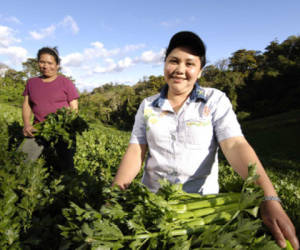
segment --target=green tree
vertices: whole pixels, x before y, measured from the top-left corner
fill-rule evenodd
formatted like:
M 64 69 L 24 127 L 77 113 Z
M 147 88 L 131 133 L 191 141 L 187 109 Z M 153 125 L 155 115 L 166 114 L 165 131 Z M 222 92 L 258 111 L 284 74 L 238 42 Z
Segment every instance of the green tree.
M 268 71 L 274 71 L 279 73 L 285 71 L 289 71 L 290 68 L 300 64 L 300 36 L 290 36 L 289 38 L 284 41 L 280 44 L 277 40 L 271 42 L 266 48 L 266 52 L 264 53 L 265 57 L 265 70 Z
M 25 76 L 24 72 L 20 71 L 16 71 L 12 69 L 9 69 L 5 72 L 4 77 L 0 77 L 0 97 L 3 101 L 16 103 L 17 105 L 21 104 L 23 99 L 22 94 L 24 90 L 25 82 Z
M 215 79 L 215 87 L 220 90 L 226 93 L 226 94 L 229 98 L 231 101 L 234 110 L 236 110 L 238 106 L 238 89 L 242 88 L 244 84 L 244 76 L 241 72 L 225 71 L 224 72 L 220 72 Z
M 241 72 L 242 73 L 246 73 L 249 71 L 255 70 L 258 67 L 257 62 L 257 57 L 260 53 L 259 51 L 242 49 L 233 53 L 232 57 L 229 58 L 230 61 L 229 66 L 233 71 Z
M 221 72 L 215 65 L 208 65 L 210 66 L 206 66 L 203 70 L 202 75 L 199 80 L 199 84 L 204 87 L 214 87 L 216 78 Z
M 38 76 L 40 73 L 37 59 L 33 58 L 28 58 L 27 61 L 22 63 L 23 69 L 24 72 L 27 77 L 28 78 Z
M 300 92 L 300 36 L 292 36 L 280 43 L 276 40 L 272 41 L 266 48 L 266 50 L 263 54 L 256 57 L 257 66 L 256 70 L 247 75 L 245 79 L 245 86 L 238 92 L 238 98 L 239 108 L 252 114 L 252 118 L 265 116 L 287 111 L 293 109 L 300 108 L 299 94 Z

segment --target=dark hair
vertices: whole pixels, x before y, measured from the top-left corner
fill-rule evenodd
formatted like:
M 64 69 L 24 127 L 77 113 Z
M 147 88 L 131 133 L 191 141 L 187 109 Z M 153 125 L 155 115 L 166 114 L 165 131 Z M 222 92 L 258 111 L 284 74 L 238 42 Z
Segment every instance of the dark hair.
M 59 54 L 57 48 L 58 47 L 52 47 L 54 48 L 48 47 L 44 47 L 40 49 L 39 50 L 37 54 L 37 57 L 38 61 L 39 61 L 42 54 L 48 54 L 52 55 L 55 59 L 56 62 L 59 66 L 60 62 Z
M 200 57 L 201 67 L 202 68 L 205 66 L 206 62 L 206 48 L 204 43 L 199 36 L 192 32 L 188 31 L 183 31 L 176 33 L 171 39 L 168 46 L 166 50 L 165 59 L 166 62 L 166 59 L 172 50 L 178 47 L 186 47 L 190 49 L 193 55 L 199 56 Z

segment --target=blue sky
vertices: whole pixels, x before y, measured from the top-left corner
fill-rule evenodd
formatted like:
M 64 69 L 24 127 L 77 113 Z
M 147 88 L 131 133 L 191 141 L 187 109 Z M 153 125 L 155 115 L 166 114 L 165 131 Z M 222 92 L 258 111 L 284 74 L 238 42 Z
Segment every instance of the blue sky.
M 107 1 L 97 0 L 90 0 L 80 1 L 72 0 L 33 1 L 10 0 L 1 2 L 0 17 L 0 62 L 5 64 L 14 69 L 21 70 L 23 62 L 28 58 L 35 57 L 38 49 L 44 46 L 58 46 L 62 62 L 62 68 L 64 73 L 73 77 L 76 85 L 81 91 L 85 90 L 90 91 L 94 88 L 108 82 L 129 84 L 134 84 L 146 76 L 163 74 L 162 56 L 172 35 L 181 30 L 191 30 L 198 34 L 206 44 L 209 64 L 213 64 L 220 60 L 230 57 L 232 53 L 239 49 L 250 49 L 263 51 L 270 42 L 276 39 L 281 42 L 291 35 L 300 35 L 300 0 L 281 1 L 277 0 L 189 0 L 185 1 L 173 0 L 111 0 Z

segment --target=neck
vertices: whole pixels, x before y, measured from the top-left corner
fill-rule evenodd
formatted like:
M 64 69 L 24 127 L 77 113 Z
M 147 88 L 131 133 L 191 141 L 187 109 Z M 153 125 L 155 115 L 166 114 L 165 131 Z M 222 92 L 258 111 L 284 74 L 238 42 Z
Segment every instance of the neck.
M 190 95 L 175 95 L 169 92 L 168 93 L 167 97 L 174 111 L 177 113 L 184 103 L 188 97 Z
M 43 82 L 50 82 L 56 79 L 58 75 L 57 74 L 49 77 L 45 76 L 43 76 L 41 77 Z

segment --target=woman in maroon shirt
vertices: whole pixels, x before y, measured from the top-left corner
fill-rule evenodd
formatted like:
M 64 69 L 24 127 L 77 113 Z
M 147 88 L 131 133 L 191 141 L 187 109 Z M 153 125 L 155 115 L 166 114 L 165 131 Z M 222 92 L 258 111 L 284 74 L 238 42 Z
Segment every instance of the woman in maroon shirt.
M 29 79 L 23 94 L 24 98 L 22 114 L 24 125 L 23 132 L 24 136 L 33 137 L 34 128 L 30 121 L 33 112 L 34 115 L 34 123 L 43 121 L 48 114 L 56 112 L 57 109 L 64 107 L 69 107 L 74 110 L 78 110 L 78 101 L 79 95 L 73 83 L 67 78 L 57 74 L 60 66 L 60 59 L 56 48 L 44 47 L 39 50 L 37 56 L 38 64 L 41 74 L 41 76 Z
M 37 56 L 38 64 L 41 75 L 28 80 L 23 94 L 24 98 L 22 112 L 22 116 L 24 124 L 23 133 L 26 138 L 22 144 L 20 150 L 28 155 L 26 161 L 35 161 L 40 155 L 47 144 L 43 143 L 38 143 L 34 135 L 34 124 L 43 121 L 48 114 L 56 112 L 57 109 L 64 107 L 68 107 L 73 110 L 78 110 L 78 101 L 79 95 L 73 83 L 67 78 L 58 74 L 60 64 L 60 60 L 57 48 L 43 47 L 38 52 Z M 55 165 L 60 169 L 71 168 L 73 165 L 73 159 L 74 149 L 69 150 L 63 142 L 61 142 L 56 145 L 56 150 L 61 155 Z M 32 113 L 34 116 L 34 120 L 32 125 L 31 120 Z

